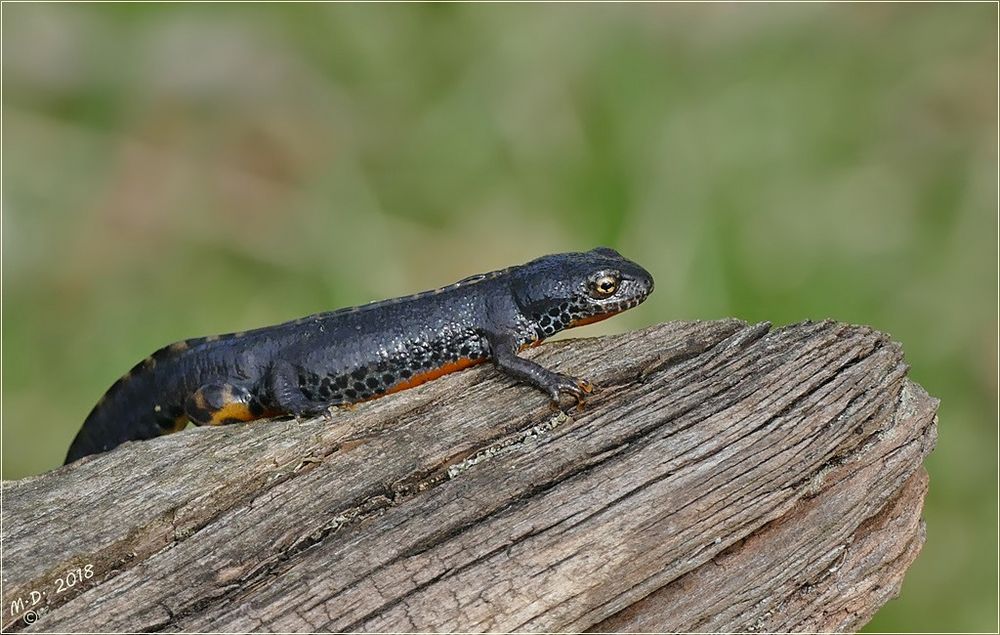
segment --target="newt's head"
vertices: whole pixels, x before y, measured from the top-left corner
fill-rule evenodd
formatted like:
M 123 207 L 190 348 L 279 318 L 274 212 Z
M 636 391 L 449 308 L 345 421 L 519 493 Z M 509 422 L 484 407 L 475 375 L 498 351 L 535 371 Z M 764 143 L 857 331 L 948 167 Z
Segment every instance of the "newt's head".
M 651 274 L 639 265 L 625 258 L 612 248 L 600 247 L 588 252 L 555 254 L 536 259 L 519 268 L 513 280 L 513 291 L 522 314 L 532 322 L 542 337 L 548 337 L 563 329 L 599 321 L 636 306 L 646 299 L 653 290 L 654 284 Z

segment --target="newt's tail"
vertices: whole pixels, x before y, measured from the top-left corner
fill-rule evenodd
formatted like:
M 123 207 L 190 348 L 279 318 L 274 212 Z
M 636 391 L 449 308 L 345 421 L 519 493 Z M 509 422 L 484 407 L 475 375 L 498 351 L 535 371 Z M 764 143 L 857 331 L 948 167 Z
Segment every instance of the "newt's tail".
M 90 412 L 70 446 L 64 464 L 70 463 L 85 456 L 108 451 L 127 441 L 150 439 L 183 428 L 187 421 L 182 408 L 175 404 L 157 403 L 158 392 L 155 380 L 149 370 L 139 364 L 112 386 Z

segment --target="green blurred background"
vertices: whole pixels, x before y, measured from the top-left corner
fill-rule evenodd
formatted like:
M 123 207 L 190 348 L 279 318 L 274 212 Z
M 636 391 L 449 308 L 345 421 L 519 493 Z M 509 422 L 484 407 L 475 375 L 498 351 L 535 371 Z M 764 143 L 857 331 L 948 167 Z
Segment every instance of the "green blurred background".
M 778 324 L 828 317 L 876 326 L 904 344 L 913 378 L 941 400 L 938 447 L 927 461 L 932 480 L 926 508 L 929 540 L 896 599 L 868 627 L 875 630 L 996 630 L 997 602 L 996 5 L 406 5 L 3 5 L 3 143 L 4 387 L 2 477 L 17 478 L 55 468 L 88 410 L 118 376 L 159 345 L 186 337 L 251 328 L 333 308 L 408 293 L 551 252 L 613 245 L 654 272 L 658 291 L 643 307 L 580 334 L 620 331 L 666 320 L 736 317 Z

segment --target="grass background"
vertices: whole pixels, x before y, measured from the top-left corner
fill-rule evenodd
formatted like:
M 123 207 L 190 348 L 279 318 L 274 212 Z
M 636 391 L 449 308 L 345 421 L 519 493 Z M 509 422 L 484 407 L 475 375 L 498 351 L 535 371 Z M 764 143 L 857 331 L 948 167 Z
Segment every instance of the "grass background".
M 913 378 L 941 400 L 938 449 L 929 457 L 928 541 L 897 598 L 868 627 L 875 630 L 997 630 L 997 90 L 996 5 L 289 5 L 3 5 L 3 479 L 17 478 L 55 468 L 86 413 L 115 378 L 163 343 L 186 337 L 245 329 L 336 307 L 404 294 L 551 252 L 611 244 L 655 273 L 658 291 L 643 307 L 580 334 L 619 331 L 665 320 L 737 317 L 780 324 L 828 317 L 876 326 L 904 344 Z

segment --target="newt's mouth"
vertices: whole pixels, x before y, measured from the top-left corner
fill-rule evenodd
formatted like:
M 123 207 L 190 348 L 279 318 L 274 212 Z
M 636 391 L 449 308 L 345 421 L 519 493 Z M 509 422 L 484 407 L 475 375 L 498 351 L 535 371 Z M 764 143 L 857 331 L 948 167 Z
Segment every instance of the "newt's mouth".
M 597 313 L 572 320 L 567 328 L 571 328 L 588 325 L 608 319 L 637 306 L 647 299 L 652 291 L 653 284 L 650 277 L 646 285 L 646 291 L 642 294 L 628 299 L 607 307 L 607 310 Z
M 573 328 L 587 325 L 602 321 L 611 317 L 622 311 L 617 310 L 616 311 L 598 314 L 577 319 L 570 323 L 570 328 Z

